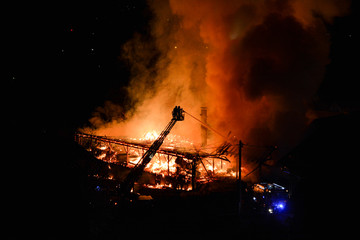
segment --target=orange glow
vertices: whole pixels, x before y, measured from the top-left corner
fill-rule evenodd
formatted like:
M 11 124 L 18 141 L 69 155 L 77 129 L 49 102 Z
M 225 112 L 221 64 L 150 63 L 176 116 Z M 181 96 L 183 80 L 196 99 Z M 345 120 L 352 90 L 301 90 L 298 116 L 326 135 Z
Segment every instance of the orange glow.
M 143 140 L 148 141 L 152 141 L 152 142 L 156 140 L 159 135 L 156 131 L 150 131 L 146 133 L 143 139 Z
M 181 175 L 190 177 L 193 159 L 181 158 L 179 161 L 176 156 L 162 153 L 157 153 L 145 168 L 145 171 L 160 175 L 163 177 Z M 132 168 L 139 163 L 144 152 L 144 149 L 140 150 L 136 148 L 129 147 L 126 154 L 120 146 L 113 145 L 109 143 L 100 143 L 96 142 L 94 145 L 90 146 L 89 151 L 93 152 L 96 158 L 105 162 L 118 164 L 117 154 L 123 155 L 127 154 L 126 160 L 127 162 L 126 166 Z M 202 179 L 209 179 L 213 177 L 235 177 L 236 173 L 232 163 L 215 158 L 202 157 L 197 164 L 198 177 Z M 191 142 L 176 135 L 169 134 L 169 138 L 165 141 L 160 149 L 164 149 L 170 150 L 172 154 L 176 154 L 177 151 L 182 154 L 185 150 L 190 154 L 200 154 L 200 149 L 196 150 Z M 129 143 L 133 143 L 137 142 L 138 146 L 148 147 L 159 135 L 156 131 L 148 131 L 143 137 L 138 139 L 134 138 L 129 139 Z M 113 168 L 108 163 L 107 167 L 110 171 Z M 205 149 L 201 150 L 201 154 L 206 154 Z M 114 176 L 110 175 L 107 179 L 114 179 Z M 83 142 L 84 145 L 89 147 L 89 145 Z M 209 150 L 213 151 L 215 148 L 213 147 Z M 230 161 L 234 161 L 237 159 L 233 159 Z M 242 171 L 246 170 L 242 167 Z
M 131 76 L 130 82 L 126 89 L 132 104 L 131 111 L 125 112 L 123 107 L 107 102 L 98 112 L 112 116 L 125 116 L 124 119 L 111 118 L 112 121 L 104 122 L 96 111 L 90 121 L 93 125 L 94 129 L 84 129 L 99 135 L 132 137 L 149 143 L 154 141 L 170 119 L 172 109 L 175 105 L 179 105 L 192 115 L 199 116 L 201 107 L 208 107 L 208 124 L 225 136 L 231 131 L 231 137 L 235 136 L 244 142 L 256 145 L 277 145 L 286 144 L 288 149 L 299 141 L 301 132 L 308 123 L 306 112 L 322 80 L 328 61 L 330 41 L 323 20 L 330 21 L 336 16 L 346 14 L 350 1 L 324 0 L 265 1 L 237 0 L 222 1 L 218 0 L 170 0 L 168 1 L 150 1 L 149 5 L 154 17 L 150 23 L 150 37 L 142 38 L 138 33 L 122 47 L 122 58 L 130 64 Z M 185 115 L 185 120 L 174 127 L 164 147 L 172 148 L 186 142 L 188 149 L 200 150 L 201 129 L 199 124 Z M 147 166 L 146 170 L 160 174 L 173 173 L 177 170 L 174 162 L 167 162 L 164 156 L 160 155 Z M 235 159 L 231 164 L 217 161 L 213 164 L 211 158 L 204 163 L 207 172 L 234 176 Z M 212 146 L 225 140 L 212 132 L 209 136 L 208 144 Z M 136 164 L 140 157 L 130 159 L 130 163 Z M 200 163 L 199 168 L 206 173 L 204 168 Z

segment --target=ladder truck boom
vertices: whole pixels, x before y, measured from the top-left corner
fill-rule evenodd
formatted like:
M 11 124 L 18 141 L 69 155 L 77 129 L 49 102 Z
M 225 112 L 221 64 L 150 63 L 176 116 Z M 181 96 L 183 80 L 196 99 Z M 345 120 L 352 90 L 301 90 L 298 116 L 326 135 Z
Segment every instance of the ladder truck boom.
M 140 160 L 130 172 L 127 176 L 122 184 L 121 188 L 122 194 L 126 195 L 129 194 L 134 184 L 141 176 L 144 170 L 147 165 L 152 159 L 160 147 L 163 143 L 165 139 L 172 129 L 177 121 L 184 121 L 184 110 L 180 106 L 176 106 L 172 112 L 172 118 L 166 127 L 145 153 Z

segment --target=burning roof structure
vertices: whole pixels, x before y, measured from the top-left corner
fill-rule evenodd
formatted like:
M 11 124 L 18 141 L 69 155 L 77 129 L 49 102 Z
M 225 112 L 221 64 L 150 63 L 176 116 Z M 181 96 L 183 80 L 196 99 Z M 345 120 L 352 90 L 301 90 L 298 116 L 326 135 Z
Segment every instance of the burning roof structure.
M 178 140 L 176 136 L 170 136 L 170 138 L 166 141 L 162 147 L 158 149 L 152 161 L 146 166 L 144 170 L 161 178 L 169 177 L 176 178 L 183 178 L 183 182 L 188 185 L 182 189 L 191 189 L 190 185 L 192 181 L 192 177 L 194 165 L 197 167 L 198 181 L 210 181 L 214 176 L 223 177 L 235 177 L 236 173 L 232 168 L 228 168 L 232 165 L 226 155 L 232 155 L 231 151 L 233 147 L 229 143 L 225 143 L 218 147 L 215 151 L 210 153 L 203 150 L 197 150 L 191 142 Z M 94 155 L 98 159 L 104 162 L 121 166 L 130 169 L 134 168 L 141 158 L 145 151 L 149 149 L 156 133 L 146 133 L 144 138 L 137 139 L 133 138 L 120 138 L 94 135 L 83 133 L 76 133 L 75 138 L 78 143 Z M 159 181 L 154 179 L 151 185 L 159 187 L 172 187 L 172 183 L 164 183 L 160 185 Z
M 122 181 L 122 191 L 128 193 L 134 189 L 134 185 L 140 178 L 144 171 L 155 174 L 154 185 L 173 187 L 177 189 L 185 190 L 194 189 L 199 179 L 208 181 L 216 175 L 214 174 L 225 176 L 234 176 L 236 173 L 228 169 L 224 164 L 230 162 L 226 155 L 233 155 L 233 144 L 225 142 L 212 152 L 208 152 L 200 149 L 196 150 L 191 142 L 179 139 L 173 135 L 163 146 L 167 137 L 177 121 L 183 121 L 185 112 L 180 106 L 176 106 L 172 112 L 172 119 L 160 135 L 155 132 L 148 132 L 142 139 L 124 139 L 113 137 L 100 136 L 83 133 L 78 133 L 75 135 L 76 141 L 94 155 L 97 159 L 110 163 L 117 164 L 131 170 Z M 160 184 L 165 175 L 168 179 L 164 184 Z M 207 125 L 203 122 L 199 120 L 202 124 L 202 128 Z M 206 111 L 202 111 L 202 116 L 206 115 Z M 168 178 L 175 179 L 170 182 Z M 188 185 L 191 181 L 191 187 Z M 151 160 L 155 157 L 155 160 Z
M 134 183 L 145 185 L 152 188 L 172 188 L 180 190 L 191 190 L 196 188 L 197 183 L 202 182 L 209 182 L 219 178 L 227 178 L 238 179 L 240 174 L 246 177 L 250 175 L 255 171 L 261 168 L 265 161 L 269 160 L 272 153 L 278 147 L 271 147 L 269 152 L 257 149 L 257 146 L 253 146 L 240 142 L 236 144 L 227 137 L 222 136 L 222 135 L 206 123 L 207 119 L 206 108 L 201 107 L 201 121 L 178 106 L 173 109 L 171 120 L 163 131 L 159 134 L 154 131 L 147 132 L 142 138 L 135 138 L 108 136 L 102 136 L 79 132 L 75 134 L 75 140 L 96 158 L 101 161 L 109 164 L 109 169 L 111 169 L 111 164 L 121 168 L 122 174 L 111 175 L 107 175 L 107 179 L 116 180 L 121 182 L 123 191 L 127 193 L 134 190 Z M 176 135 L 170 134 L 171 130 L 177 121 L 183 121 L 185 113 L 196 120 L 201 123 L 201 131 L 202 143 L 200 147 L 188 140 Z M 241 162 L 241 150 L 244 146 L 254 148 L 257 153 L 262 153 L 261 159 L 251 156 L 249 149 L 246 151 L 248 159 L 252 160 L 253 164 L 259 164 L 251 172 L 246 171 Z M 212 147 L 207 146 L 207 129 L 211 130 L 225 138 L 225 141 Z M 145 181 L 141 180 L 141 177 L 145 171 L 152 176 Z M 99 174 L 94 174 L 94 177 L 98 178 Z

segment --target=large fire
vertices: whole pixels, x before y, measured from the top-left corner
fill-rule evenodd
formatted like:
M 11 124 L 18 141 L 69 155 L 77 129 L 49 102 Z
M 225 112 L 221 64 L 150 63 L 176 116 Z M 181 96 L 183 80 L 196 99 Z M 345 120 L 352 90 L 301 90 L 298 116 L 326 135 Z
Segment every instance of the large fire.
M 230 170 L 232 164 L 228 162 L 211 159 L 204 159 L 199 167 L 199 172 L 203 175 L 207 173 L 216 174 L 219 176 L 224 176 L 235 177 L 237 173 L 233 170 Z M 155 173 L 164 175 L 167 174 L 173 174 L 177 171 L 175 160 L 169 160 L 166 156 L 162 154 L 158 154 L 147 166 L 145 170 Z M 192 142 L 174 134 L 169 134 L 164 143 L 164 148 L 173 149 L 177 148 L 183 150 L 186 148 L 192 150 L 195 148 Z M 139 138 L 138 140 L 143 141 L 147 143 L 152 143 L 160 135 L 155 131 L 150 131 L 145 134 L 143 138 Z M 130 162 L 132 164 L 137 164 L 141 157 L 141 156 L 131 159 Z M 186 158 L 185 161 L 189 161 Z M 187 163 L 190 164 L 190 162 Z
M 126 90 L 128 106 L 124 107 L 108 101 L 102 107 L 97 109 L 90 121 L 92 128 L 82 130 L 102 136 L 137 136 L 133 140 L 150 143 L 154 141 L 168 120 L 168 114 L 176 104 L 181 106 L 196 116 L 201 107 L 208 106 L 207 123 L 225 135 L 229 132 L 244 142 L 259 145 L 284 145 L 287 150 L 297 142 L 308 121 L 306 113 L 319 85 L 322 81 L 328 59 L 330 43 L 326 28 L 326 23 L 347 12 L 349 1 L 305 1 L 299 0 L 287 1 L 255 1 L 187 0 L 179 1 L 164 1 L 149 1 L 149 7 L 153 14 L 147 35 L 137 34 L 122 46 L 121 58 L 131 66 L 131 77 Z M 186 141 L 188 149 L 199 150 L 200 135 L 200 127 L 191 120 L 186 120 L 174 128 L 163 147 L 171 149 L 180 148 Z M 199 171 L 204 175 L 216 174 L 234 175 L 234 160 L 229 163 L 212 159 L 204 159 L 198 167 Z M 175 174 L 178 169 L 174 157 L 170 160 L 158 153 L 145 170 L 160 174 Z M 128 150 L 129 168 L 140 160 L 141 154 L 132 150 Z M 209 147 L 222 141 L 216 134 L 209 134 L 208 139 Z M 98 158 L 105 160 L 109 155 L 101 154 Z M 105 114 L 107 121 L 100 117 Z
M 209 146 L 205 149 L 197 149 L 192 142 L 179 136 L 173 134 L 169 134 L 159 151 L 146 166 L 145 171 L 164 179 L 169 177 L 177 179 L 178 182 L 183 182 L 176 187 L 185 190 L 191 190 L 191 183 L 193 175 L 194 154 L 199 156 L 196 163 L 196 181 L 205 182 L 211 181 L 215 178 L 224 177 L 235 179 L 236 173 L 232 163 L 221 159 L 217 159 L 210 156 L 215 156 L 204 151 L 216 148 Z M 131 138 L 119 141 L 120 145 L 108 142 L 106 142 L 107 138 L 103 138 L 101 142 L 98 138 L 95 142 L 90 138 L 78 141 L 98 159 L 108 163 L 121 165 L 131 169 L 138 164 L 145 151 L 156 139 L 160 134 L 155 131 L 150 131 L 139 138 Z M 167 181 L 159 181 L 154 184 L 147 184 L 147 187 L 155 188 L 168 187 L 173 187 L 171 182 Z M 109 175 L 107 179 L 115 179 L 113 175 Z M 243 175 L 247 169 L 242 168 Z M 121 146 L 122 142 L 126 146 Z M 108 168 L 111 169 L 111 164 Z

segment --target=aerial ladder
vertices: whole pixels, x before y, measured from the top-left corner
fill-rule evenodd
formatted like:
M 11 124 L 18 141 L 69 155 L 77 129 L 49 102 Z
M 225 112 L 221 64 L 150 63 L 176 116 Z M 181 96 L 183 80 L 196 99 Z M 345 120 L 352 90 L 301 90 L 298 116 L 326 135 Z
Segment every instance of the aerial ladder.
M 166 127 L 145 153 L 139 161 L 126 177 L 124 181 L 121 185 L 121 191 L 122 195 L 126 195 L 130 194 L 131 190 L 133 187 L 135 182 L 138 181 L 147 165 L 152 159 L 160 147 L 163 143 L 165 139 L 172 129 L 177 121 L 184 121 L 184 110 L 180 106 L 176 106 L 172 112 L 172 118 Z

